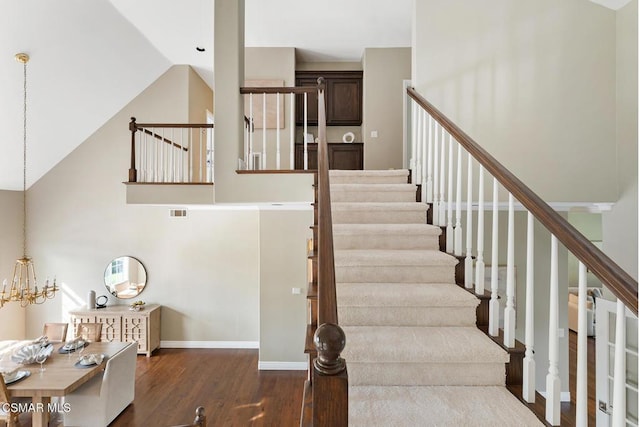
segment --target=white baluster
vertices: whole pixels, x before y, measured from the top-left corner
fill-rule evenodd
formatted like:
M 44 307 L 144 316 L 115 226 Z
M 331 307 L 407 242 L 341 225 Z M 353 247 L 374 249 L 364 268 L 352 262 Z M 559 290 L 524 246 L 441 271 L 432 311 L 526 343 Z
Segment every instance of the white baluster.
M 461 214 L 462 195 L 461 186 L 461 171 L 462 167 L 461 163 L 462 155 L 462 149 L 460 144 L 458 144 L 457 155 L 456 187 L 456 221 L 454 235 L 454 255 L 458 257 L 462 255 L 462 237 Z
M 514 269 L 514 200 L 513 195 L 509 194 L 507 244 L 507 269 L 506 304 L 504 318 L 504 345 L 510 348 L 515 347 L 515 311 L 514 298 L 515 294 Z
M 194 154 L 192 141 L 193 139 L 193 129 L 191 128 L 189 129 L 188 130 L 188 151 L 190 154 L 188 157 L 188 182 L 194 182 L 193 169 L 193 158 Z
M 551 265 L 550 284 L 549 307 L 549 366 L 548 373 L 546 377 L 546 412 L 545 417 L 546 421 L 555 426 L 560 425 L 560 383 L 558 363 L 559 363 L 558 312 L 558 242 L 556 237 L 552 234 L 551 243 Z
M 249 137 L 249 156 L 248 169 L 253 171 L 254 167 L 253 142 L 253 137 L 254 135 L 250 128 Z M 249 116 L 250 126 L 254 125 L 253 102 L 253 95 L 251 92 L 249 95 Z
M 152 134 L 151 138 L 154 157 L 153 172 L 153 182 L 159 182 L 159 174 L 158 176 L 159 168 L 159 155 L 158 142 L 155 138 L 156 133 L 156 129 L 152 127 Z
M 454 240 L 453 217 L 453 139 L 451 135 L 449 135 L 449 146 L 448 169 L 448 175 L 447 218 L 446 250 L 447 253 L 454 253 Z
M 175 155 L 175 149 L 174 128 L 172 128 L 171 131 L 171 139 L 172 143 L 170 153 L 170 166 L 171 164 L 170 173 L 170 182 L 174 182 L 175 176 L 175 159 L 174 161 Z
M 281 140 L 280 135 L 280 93 L 277 93 L 276 96 L 276 169 L 279 170 L 281 169 L 281 161 L 280 144 Z
M 534 264 L 534 216 L 528 211 L 527 220 L 527 258 L 526 281 L 526 302 L 525 325 L 525 356 L 523 362 L 523 398 L 527 403 L 535 403 L 535 371 L 534 348 Z
M 421 168 L 422 172 L 421 193 L 421 201 L 425 201 L 427 198 L 427 193 L 428 157 L 427 148 L 428 133 L 428 129 L 430 126 L 430 117 L 425 111 L 421 111 L 422 117 L 423 115 L 422 124 L 423 128 L 421 141 L 420 142 L 422 152 L 421 161 L 422 166 Z
M 499 228 L 498 182 L 495 177 L 493 180 L 493 194 L 492 217 L 492 235 L 491 280 L 491 299 L 489 303 L 489 334 L 492 336 L 499 336 L 499 324 L 500 310 L 498 298 L 498 273 L 499 253 L 498 249 L 499 241 L 498 242 Z
M 576 426 L 586 427 L 588 423 L 587 394 L 587 280 L 586 278 L 587 274 L 586 267 L 581 261 L 579 264 L 578 299 L 578 321 L 577 344 L 576 391 Z
M 138 181 L 142 182 L 146 182 L 146 175 L 145 177 L 146 169 L 146 143 L 145 136 L 144 132 L 137 131 L 138 135 L 137 140 L 140 148 L 136 151 L 139 151 L 139 170 L 140 172 Z
M 184 146 L 184 128 L 180 128 L 180 147 L 181 145 L 180 154 L 180 161 L 179 170 L 180 178 L 180 182 L 184 182 L 184 151 L 185 153 Z
M 266 170 L 266 163 L 267 157 L 266 146 L 267 128 L 266 115 L 267 117 L 266 104 L 266 93 L 263 93 L 262 98 L 263 109 L 262 112 L 262 143 L 261 164 L 261 168 L 259 169 Z
M 414 160 L 415 172 L 415 183 L 421 183 L 422 179 L 423 171 L 422 154 L 423 147 L 421 143 L 424 129 L 423 124 L 424 115 L 419 111 L 417 118 L 417 124 L 416 128 L 417 134 L 417 141 L 416 156 Z
M 412 99 L 411 106 L 412 113 L 411 130 L 412 140 L 411 155 L 409 163 L 409 167 L 411 171 L 411 183 L 417 183 L 416 166 L 416 162 L 418 139 L 417 131 L 418 113 L 418 107 L 416 103 Z
M 477 240 L 477 256 L 475 268 L 476 268 L 476 272 L 475 293 L 481 296 L 484 292 L 484 275 L 485 265 L 483 256 L 484 248 L 484 167 L 479 164 L 479 180 L 478 207 Z
M 433 167 L 434 171 L 433 186 L 433 192 L 432 215 L 432 224 L 438 226 L 439 224 L 439 193 L 438 195 L 439 187 L 439 143 L 438 126 L 437 122 L 433 119 L 434 125 L 434 146 Z
M 625 307 L 621 300 L 617 300 L 615 336 L 614 363 L 613 396 L 612 397 L 612 426 L 626 426 L 626 330 Z
M 307 91 L 304 94 L 304 117 L 303 130 L 304 128 L 303 141 L 304 152 L 303 154 L 304 158 L 303 165 L 303 169 L 306 170 L 308 169 L 308 152 L 307 141 L 308 123 L 308 119 L 307 114 L 308 116 Z
M 434 198 L 433 195 L 433 131 L 433 127 L 435 122 L 429 114 L 428 129 L 428 137 L 427 160 L 427 170 L 426 193 L 426 203 L 433 203 Z
M 467 177 L 467 201 L 466 224 L 467 229 L 466 234 L 466 247 L 465 270 L 465 288 L 470 289 L 473 287 L 473 269 L 472 246 L 472 168 L 472 156 L 468 152 Z
M 211 181 L 209 182 L 214 182 L 215 178 L 215 139 L 214 129 L 209 127 L 208 132 L 209 137 L 208 138 L 211 142 L 210 163 L 211 177 Z
M 446 215 L 445 192 L 445 131 L 442 127 L 441 142 L 440 172 L 439 207 L 439 211 L 438 216 L 439 222 L 439 226 L 443 227 L 446 226 Z
M 290 129 L 290 156 L 289 154 L 290 168 L 291 170 L 295 169 L 295 162 L 294 158 L 295 154 L 295 112 L 294 108 L 295 104 L 295 94 L 292 92 L 290 95 L 290 125 L 289 123 Z

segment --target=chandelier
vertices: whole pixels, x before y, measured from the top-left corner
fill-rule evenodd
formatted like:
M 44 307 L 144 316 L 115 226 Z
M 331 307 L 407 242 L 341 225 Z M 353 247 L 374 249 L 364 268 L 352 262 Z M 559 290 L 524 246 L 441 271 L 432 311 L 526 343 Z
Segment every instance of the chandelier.
M 26 165 L 27 143 L 27 63 L 30 57 L 25 53 L 19 53 L 14 56 L 17 61 L 23 64 L 23 75 L 24 79 L 23 90 L 24 99 L 23 106 L 23 257 L 16 261 L 13 271 L 13 277 L 9 288 L 7 290 L 7 281 L 5 278 L 0 295 L 0 307 L 9 302 L 19 302 L 21 307 L 25 307 L 31 304 L 40 304 L 54 297 L 58 289 L 55 278 L 52 284 L 47 280 L 42 288 L 38 289 L 33 260 L 27 256 L 26 221 L 27 216 L 26 201 Z

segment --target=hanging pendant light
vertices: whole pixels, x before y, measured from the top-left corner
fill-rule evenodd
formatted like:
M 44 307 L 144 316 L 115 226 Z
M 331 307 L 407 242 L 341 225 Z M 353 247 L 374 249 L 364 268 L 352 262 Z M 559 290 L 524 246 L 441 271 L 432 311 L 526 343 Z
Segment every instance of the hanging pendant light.
M 27 144 L 27 63 L 30 57 L 25 53 L 19 53 L 15 55 L 15 60 L 23 64 L 23 75 L 24 79 L 23 90 L 24 99 L 23 106 L 23 257 L 16 261 L 13 271 L 13 277 L 9 287 L 7 290 L 7 281 L 5 278 L 0 295 L 0 307 L 9 302 L 19 302 L 21 307 L 25 307 L 31 304 L 40 304 L 54 297 L 58 289 L 55 278 L 52 284 L 47 280 L 42 288 L 38 289 L 34 265 L 32 259 L 27 256 L 26 221 L 27 217 L 26 196 L 26 166 Z

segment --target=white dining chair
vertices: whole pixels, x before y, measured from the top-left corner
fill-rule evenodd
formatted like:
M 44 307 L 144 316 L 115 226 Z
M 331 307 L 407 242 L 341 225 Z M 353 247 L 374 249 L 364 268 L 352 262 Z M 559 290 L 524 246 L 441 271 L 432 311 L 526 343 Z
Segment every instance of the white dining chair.
M 19 425 L 18 415 L 19 417 L 20 412 L 15 411 L 11 411 L 12 407 L 10 406 L 7 409 L 7 405 L 2 405 L 5 403 L 18 403 L 27 404 L 31 402 L 31 398 L 12 398 L 10 392 L 7 388 L 2 375 L 0 373 L 0 420 L 3 420 L 6 424 L 7 427 L 13 427 Z M 4 410 L 9 409 L 9 411 Z
M 69 405 L 70 411 L 64 414 L 64 426 L 91 427 L 105 427 L 110 423 L 133 401 L 135 393 L 135 378 L 137 347 L 137 343 L 133 342 L 119 352 L 109 358 L 106 363 L 103 376 L 98 375 L 76 390 L 65 396 L 64 401 Z

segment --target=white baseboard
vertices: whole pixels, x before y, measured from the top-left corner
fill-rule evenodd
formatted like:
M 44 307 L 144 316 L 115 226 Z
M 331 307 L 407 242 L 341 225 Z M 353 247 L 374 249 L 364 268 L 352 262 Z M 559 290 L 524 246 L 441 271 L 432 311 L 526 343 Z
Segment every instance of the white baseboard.
M 566 392 L 561 392 L 560 398 L 561 402 L 569 402 L 571 401 L 570 392 L 568 391 L 564 391 Z M 546 391 L 543 391 L 537 390 L 538 393 L 540 393 L 540 395 L 546 399 Z
M 308 362 L 278 362 L 280 361 L 273 362 L 263 361 L 259 361 L 258 368 L 260 370 L 299 370 L 304 371 L 308 369 Z
M 196 349 L 196 348 L 219 349 L 259 349 L 259 341 L 161 341 L 160 346 L 162 348 L 191 348 Z

